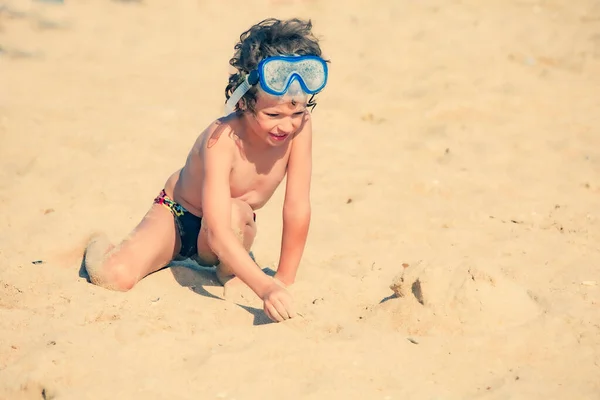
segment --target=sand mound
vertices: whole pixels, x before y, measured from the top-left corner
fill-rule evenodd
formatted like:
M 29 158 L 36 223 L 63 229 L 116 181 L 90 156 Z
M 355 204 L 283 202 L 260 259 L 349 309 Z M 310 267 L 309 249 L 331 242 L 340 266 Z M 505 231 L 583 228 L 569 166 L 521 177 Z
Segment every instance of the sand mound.
M 418 265 L 405 267 L 403 272 L 395 278 L 390 286 L 394 294 L 372 310 L 372 317 L 386 320 L 397 329 L 404 330 L 411 334 L 418 335 L 447 333 L 462 334 L 473 334 L 508 329 L 525 323 L 535 318 L 542 311 L 534 296 L 518 285 L 504 277 L 467 264 L 451 265 L 441 263 L 429 264 L 422 263 Z

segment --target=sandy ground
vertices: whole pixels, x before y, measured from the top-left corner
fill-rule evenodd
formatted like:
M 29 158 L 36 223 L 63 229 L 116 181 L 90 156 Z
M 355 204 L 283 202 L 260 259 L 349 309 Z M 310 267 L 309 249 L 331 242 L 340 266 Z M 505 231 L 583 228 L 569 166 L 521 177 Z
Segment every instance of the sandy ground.
M 0 399 L 599 399 L 600 387 L 600 1 L 468 0 L 292 1 L 67 1 L 65 5 L 0 0 Z M 113 293 L 88 284 L 79 274 L 82 246 L 89 234 L 101 229 L 117 242 L 139 221 L 171 172 L 180 167 L 194 138 L 221 113 L 229 62 L 237 36 L 251 24 L 267 17 L 311 17 L 331 65 L 330 83 L 315 110 L 313 221 L 305 255 L 293 293 L 302 316 L 282 324 L 268 323 L 257 298 L 226 302 L 212 272 L 186 263 L 153 274 L 128 293 Z M 278 192 L 272 202 L 258 213 L 259 235 L 253 252 L 263 268 L 276 268 L 280 236 L 282 192 Z

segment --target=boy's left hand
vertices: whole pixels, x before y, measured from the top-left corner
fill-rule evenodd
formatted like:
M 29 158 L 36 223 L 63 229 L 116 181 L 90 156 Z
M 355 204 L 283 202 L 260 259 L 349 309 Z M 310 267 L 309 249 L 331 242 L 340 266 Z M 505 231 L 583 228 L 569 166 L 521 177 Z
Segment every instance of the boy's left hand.
M 273 285 L 267 291 L 263 296 L 263 308 L 265 313 L 272 321 L 279 322 L 292 318 L 296 315 L 293 309 L 293 301 L 292 297 L 288 291 L 278 283 L 275 281 Z

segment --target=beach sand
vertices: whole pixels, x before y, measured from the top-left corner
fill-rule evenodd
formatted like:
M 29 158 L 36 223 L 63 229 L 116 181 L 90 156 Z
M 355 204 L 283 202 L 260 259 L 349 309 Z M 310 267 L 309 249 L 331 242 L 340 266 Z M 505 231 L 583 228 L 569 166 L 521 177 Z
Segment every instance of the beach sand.
M 295 1 L 67 1 L 63 4 L 5 0 L 0 3 L 0 241 L 0 399 L 599 399 L 600 389 L 600 2 L 555 0 Z M 297 282 L 291 289 L 301 316 L 280 324 L 269 323 L 257 297 L 226 301 L 212 271 L 183 263 L 150 275 L 128 293 L 111 292 L 87 283 L 79 274 L 84 243 L 93 232 L 105 231 L 116 243 L 138 223 L 170 174 L 181 166 L 197 135 L 222 112 L 230 57 L 240 33 L 265 17 L 310 17 L 330 64 L 330 80 L 314 111 L 313 221 Z M 257 216 L 259 233 L 253 250 L 260 267 L 276 269 L 280 247 L 282 189 Z

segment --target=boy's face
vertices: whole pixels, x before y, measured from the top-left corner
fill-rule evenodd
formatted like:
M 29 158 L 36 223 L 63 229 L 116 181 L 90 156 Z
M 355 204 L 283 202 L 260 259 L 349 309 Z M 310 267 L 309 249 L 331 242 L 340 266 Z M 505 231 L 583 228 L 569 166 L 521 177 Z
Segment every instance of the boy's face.
M 251 124 L 252 131 L 268 144 L 272 146 L 278 146 L 283 144 L 299 130 L 303 123 L 306 111 L 307 96 L 303 95 L 293 97 L 289 96 L 277 97 L 259 91 L 255 107 L 255 115 L 248 120 Z

